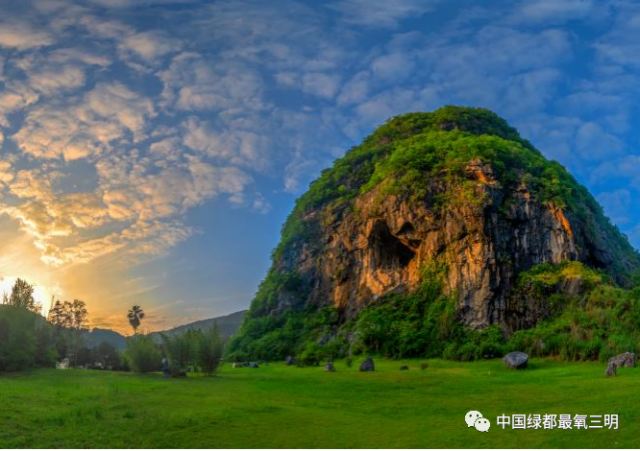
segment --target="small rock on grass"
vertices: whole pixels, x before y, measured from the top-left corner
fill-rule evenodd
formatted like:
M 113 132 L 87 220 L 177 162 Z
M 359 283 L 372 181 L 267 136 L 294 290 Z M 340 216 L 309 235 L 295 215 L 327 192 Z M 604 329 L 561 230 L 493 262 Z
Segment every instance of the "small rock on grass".
M 360 366 L 360 371 L 364 372 L 373 371 L 375 370 L 375 364 L 371 356 L 368 356 L 362 363 Z
M 528 355 L 522 352 L 514 351 L 516 352 L 511 352 L 505 355 L 503 359 L 503 363 L 507 368 L 516 369 L 526 369 L 528 362 Z

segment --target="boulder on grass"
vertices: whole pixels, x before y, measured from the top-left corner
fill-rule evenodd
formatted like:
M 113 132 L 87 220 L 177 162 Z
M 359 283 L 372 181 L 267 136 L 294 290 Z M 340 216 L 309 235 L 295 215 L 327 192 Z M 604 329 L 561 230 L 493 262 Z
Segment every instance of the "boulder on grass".
M 503 363 L 507 368 L 514 369 L 526 369 L 528 362 L 528 355 L 522 352 L 515 351 L 517 352 L 511 352 L 505 355 L 503 359 Z
M 330 372 L 334 372 L 335 370 L 335 368 L 332 362 L 329 362 L 325 365 L 324 370 Z
M 622 367 L 633 368 L 636 366 L 636 354 L 631 352 L 627 352 L 613 357 L 608 360 L 608 364 L 615 363 L 617 369 Z
M 617 366 L 615 362 L 609 362 L 607 367 L 605 371 L 605 376 L 610 377 L 616 376 L 617 374 Z
M 362 363 L 360 366 L 360 371 L 364 372 L 373 371 L 375 370 L 375 364 L 371 356 L 368 356 Z

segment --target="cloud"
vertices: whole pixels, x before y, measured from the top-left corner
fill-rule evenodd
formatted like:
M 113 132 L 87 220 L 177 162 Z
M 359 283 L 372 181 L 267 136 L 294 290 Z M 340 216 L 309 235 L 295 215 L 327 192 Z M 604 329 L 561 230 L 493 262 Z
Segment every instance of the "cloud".
M 50 45 L 54 43 L 53 37 L 46 32 L 41 30 L 37 30 L 32 26 L 25 23 L 16 22 L 14 23 L 2 22 L 0 25 L 0 47 L 14 48 L 19 50 L 23 50 L 36 48 Z
M 14 178 L 13 167 L 12 163 L 8 161 L 4 160 L 0 160 L 0 184 L 7 184 L 11 182 Z
M 248 67 L 234 63 L 230 63 L 223 66 L 207 62 L 202 55 L 194 53 L 183 53 L 174 58 L 169 68 L 159 74 L 164 86 L 162 95 L 167 105 L 174 105 L 181 110 L 192 111 L 218 110 L 229 109 L 246 111 L 264 109 L 264 104 L 262 98 L 262 83 L 259 77 Z
M 27 115 L 22 127 L 13 137 L 23 151 L 37 158 L 56 158 L 63 157 L 67 162 L 99 154 L 109 148 L 113 142 L 125 140 L 135 142 L 146 137 L 144 130 L 148 119 L 156 114 L 151 101 L 135 93 L 120 83 L 99 83 L 94 89 L 79 97 L 74 98 L 68 103 L 42 105 L 31 110 Z
M 329 99 L 333 98 L 339 88 L 340 80 L 338 76 L 321 73 L 307 73 L 302 78 L 302 90 L 305 92 L 325 99 Z
M 0 126 L 9 127 L 9 115 L 22 110 L 27 107 L 36 103 L 39 99 L 39 95 L 22 82 L 11 82 L 5 83 L 5 87 L 0 94 Z
M 624 149 L 624 144 L 620 139 L 604 130 L 598 123 L 589 122 L 580 126 L 577 132 L 576 139 L 576 148 L 580 151 L 582 156 L 587 159 L 593 159 L 608 158 L 612 156 L 620 154 Z
M 528 0 L 521 3 L 520 7 L 512 14 L 511 19 L 517 22 L 542 23 L 546 25 L 562 23 L 569 20 L 589 18 L 596 11 L 601 12 L 597 4 L 592 0 L 566 0 L 562 1 L 550 0 Z
M 177 51 L 180 47 L 178 43 L 170 39 L 158 32 L 143 32 L 124 37 L 120 42 L 119 49 L 125 53 L 129 52 L 139 57 L 148 62 L 151 62 L 169 53 Z
M 43 69 L 29 74 L 29 86 L 37 91 L 46 94 L 51 94 L 60 91 L 64 91 L 76 89 L 84 86 L 86 79 L 84 71 L 78 67 L 67 65 L 55 68 Z
M 342 19 L 348 24 L 374 28 L 394 28 L 398 26 L 401 21 L 410 18 L 417 18 L 432 10 L 436 4 L 436 1 L 413 0 L 397 0 L 392 2 L 383 0 L 340 0 L 329 4 L 328 7 L 338 12 L 342 15 Z
M 630 221 L 629 214 L 629 208 L 631 204 L 632 198 L 630 191 L 626 189 L 620 189 L 612 191 L 604 192 L 597 195 L 596 197 L 598 201 L 603 207 L 606 214 L 610 217 L 613 222 L 621 225 L 625 225 Z
M 267 153 L 269 145 L 267 138 L 249 130 L 243 130 L 235 126 L 231 131 L 216 130 L 207 122 L 191 117 L 183 125 L 184 134 L 183 139 L 185 146 L 199 152 L 208 157 L 220 161 L 259 170 L 266 167 L 268 162 Z

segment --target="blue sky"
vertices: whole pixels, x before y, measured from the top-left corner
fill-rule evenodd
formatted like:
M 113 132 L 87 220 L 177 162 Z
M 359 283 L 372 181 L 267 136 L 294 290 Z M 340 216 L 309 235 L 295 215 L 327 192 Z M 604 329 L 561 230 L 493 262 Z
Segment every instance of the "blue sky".
M 430 0 L 234 1 L 147 0 L 25 1 L 0 0 L 0 231 L 0 288 L 22 275 L 39 285 L 41 297 L 83 298 L 89 305 L 94 325 L 125 329 L 123 313 L 135 301 L 149 312 L 148 328 L 155 329 L 246 308 L 267 268 L 283 222 L 294 202 L 321 170 L 391 116 L 412 111 L 429 111 L 446 104 L 488 107 L 504 117 L 548 157 L 562 162 L 596 196 L 614 222 L 640 247 L 638 191 L 640 184 L 637 117 L 640 92 L 640 5 L 630 1 L 548 0 L 475 2 Z

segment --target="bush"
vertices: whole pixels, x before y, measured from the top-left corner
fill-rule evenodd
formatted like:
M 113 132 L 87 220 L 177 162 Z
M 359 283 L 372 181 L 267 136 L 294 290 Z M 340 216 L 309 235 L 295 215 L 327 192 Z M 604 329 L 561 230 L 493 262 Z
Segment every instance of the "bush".
M 0 305 L 0 371 L 16 371 L 29 369 L 37 367 L 54 367 L 57 355 L 52 342 L 53 330 L 43 317 L 24 308 L 7 305 Z
M 125 354 L 128 364 L 132 371 L 139 373 L 145 373 L 159 371 L 161 368 L 161 361 L 162 357 L 160 352 L 153 339 L 150 335 L 145 335 L 139 334 L 128 338 Z
M 302 351 L 299 355 L 296 360 L 304 365 L 313 366 L 318 366 L 326 357 L 324 350 L 322 346 L 314 342 L 308 342 Z
M 194 360 L 195 354 L 195 336 L 193 332 L 189 331 L 181 334 L 169 335 L 162 334 L 161 336 L 165 355 L 169 359 L 170 370 L 172 377 L 178 377 L 182 372 L 186 372 L 190 363 Z
M 210 376 L 216 373 L 220 365 L 223 354 L 223 342 L 217 323 L 216 323 L 208 330 L 199 334 L 199 338 L 196 353 L 197 363 L 201 371 L 205 374 Z

